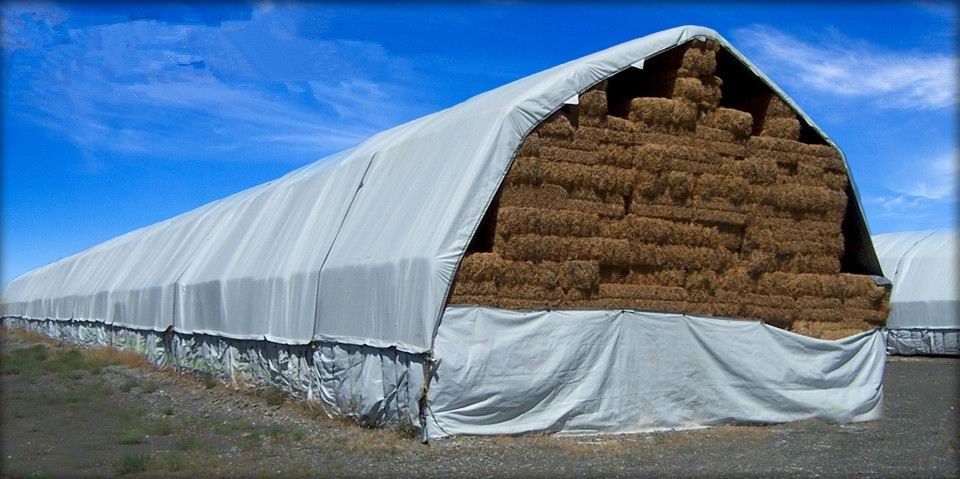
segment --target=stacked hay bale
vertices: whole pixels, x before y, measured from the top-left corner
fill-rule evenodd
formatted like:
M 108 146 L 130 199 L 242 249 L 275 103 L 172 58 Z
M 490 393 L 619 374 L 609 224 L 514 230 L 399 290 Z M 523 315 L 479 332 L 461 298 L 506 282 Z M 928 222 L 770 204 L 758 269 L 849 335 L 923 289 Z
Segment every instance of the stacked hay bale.
M 792 109 L 769 91 L 757 115 L 720 106 L 722 80 L 715 75 L 717 44 L 694 41 L 678 57 L 678 65 L 652 72 L 655 96 L 631 98 L 626 118 L 610 115 L 605 81 L 581 95 L 578 110 L 555 113 L 526 138 L 500 192 L 495 220 L 492 252 L 472 253 L 463 259 L 450 303 L 490 305 L 513 309 L 566 308 L 642 309 L 761 320 L 801 333 L 826 338 L 840 337 L 883 324 L 887 311 L 887 293 L 868 277 L 840 272 L 844 241 L 841 227 L 847 203 L 847 175 L 838 151 L 827 145 L 800 143 L 801 123 Z

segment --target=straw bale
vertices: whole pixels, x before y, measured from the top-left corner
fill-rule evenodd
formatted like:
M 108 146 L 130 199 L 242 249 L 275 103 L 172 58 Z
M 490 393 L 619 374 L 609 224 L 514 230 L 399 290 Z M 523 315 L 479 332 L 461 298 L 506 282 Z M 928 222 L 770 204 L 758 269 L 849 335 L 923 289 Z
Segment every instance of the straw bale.
M 741 262 L 748 274 L 753 277 L 757 277 L 764 273 L 775 271 L 779 268 L 779 262 L 775 255 L 769 252 L 760 250 L 755 250 L 749 252 L 746 256 L 741 258 Z
M 876 310 L 882 308 L 883 304 L 883 297 L 879 298 L 872 298 L 864 296 L 855 296 L 853 297 L 848 297 L 843 300 L 843 307 L 849 309 L 855 309 Z
M 560 286 L 566 290 L 575 290 L 592 291 L 598 289 L 600 282 L 600 274 L 599 263 L 595 261 L 567 261 L 559 264 L 560 270 Z
M 730 291 L 745 292 L 755 291 L 755 281 L 746 268 L 741 265 L 737 265 L 722 272 L 717 279 L 717 288 Z
M 681 75 L 686 75 L 694 77 L 699 77 L 713 75 L 716 69 L 716 52 L 709 50 L 703 50 L 695 48 L 689 48 L 684 53 L 681 64 Z
M 635 153 L 633 149 L 621 145 L 613 144 L 604 144 L 599 146 L 596 150 L 599 162 L 605 165 L 615 166 L 623 168 L 632 168 L 635 164 Z
M 465 256 L 462 260 L 457 273 L 458 280 L 473 282 L 490 282 L 495 281 L 501 276 L 503 269 L 508 263 L 495 253 L 473 253 Z
M 514 161 L 506 177 L 506 181 L 508 185 L 538 185 L 543 183 L 544 176 L 543 167 L 544 163 L 538 158 L 534 157 L 517 157 Z
M 687 295 L 685 289 L 678 287 L 674 287 L 634 284 L 602 283 L 599 286 L 599 296 L 605 298 L 642 299 L 648 299 L 666 301 L 682 301 L 686 299 Z
M 550 185 L 546 184 L 537 186 L 510 184 L 506 185 L 501 194 L 499 203 L 501 207 L 511 206 L 552 207 L 567 200 L 568 196 L 567 192 L 563 187 L 556 185 Z
M 625 133 L 634 134 L 641 130 L 641 126 L 628 119 L 622 118 L 616 116 L 608 115 L 606 121 L 606 128 L 611 131 Z
M 796 118 L 796 115 L 792 108 L 777 95 L 771 95 L 770 99 L 765 109 L 765 116 L 772 118 Z
M 734 134 L 735 138 L 740 139 L 749 137 L 752 130 L 753 122 L 753 118 L 750 113 L 738 110 L 727 108 L 718 108 L 700 117 L 699 123 L 705 126 L 729 131 Z
M 713 311 L 712 316 L 728 318 L 737 318 L 741 315 L 740 311 L 742 307 L 738 304 L 713 302 L 709 304 Z
M 561 299 L 558 298 L 550 300 L 544 299 L 524 299 L 504 298 L 500 297 L 497 302 L 497 306 L 504 309 L 515 310 L 534 310 L 553 309 L 561 305 Z
M 746 220 L 746 215 L 737 212 L 716 210 L 673 205 L 653 205 L 635 201 L 630 204 L 630 213 L 643 216 L 693 222 L 742 226 Z
M 502 260 L 496 279 L 496 283 L 501 286 L 508 285 L 530 285 L 550 289 L 556 288 L 562 285 L 564 281 L 562 277 L 564 274 L 563 263 L 551 262 L 539 262 Z
M 650 143 L 631 148 L 636 167 L 650 171 L 668 171 L 671 166 L 670 160 L 681 160 L 693 162 L 717 164 L 721 162 L 720 156 L 699 148 L 680 144 L 676 145 Z
M 797 119 L 789 118 L 766 118 L 762 127 L 761 136 L 772 137 L 794 140 L 799 140 L 800 136 L 800 124 Z
M 694 187 L 695 182 L 695 178 L 691 175 L 684 172 L 670 171 L 661 177 L 666 186 L 667 193 L 674 201 L 679 202 L 689 198 Z
M 538 133 L 532 132 L 525 138 L 518 151 L 517 156 L 535 157 L 539 156 L 540 142 L 540 138 Z
M 632 170 L 602 165 L 584 165 L 569 163 L 549 162 L 540 165 L 543 177 L 543 182 L 560 185 L 569 190 L 577 188 L 591 188 L 598 191 L 603 191 L 627 195 L 631 193 L 634 181 L 635 172 Z
M 575 133 L 575 129 L 566 116 L 558 112 L 553 115 L 538 126 L 537 129 L 541 138 L 551 138 L 572 139 Z
M 558 288 L 549 289 L 533 285 L 504 285 L 499 288 L 498 295 L 501 298 L 514 299 L 520 299 L 543 300 L 551 304 L 556 304 L 563 299 L 563 291 Z
M 788 327 L 794 320 L 794 309 L 772 307 L 747 304 L 742 304 L 740 310 L 740 314 L 745 318 L 763 321 L 772 325 L 779 327 Z
M 880 326 L 884 325 L 889 315 L 889 307 L 885 305 L 880 307 L 867 309 L 868 308 L 857 308 L 844 306 L 842 310 L 843 317 L 851 321 L 861 321 L 870 324 Z
M 741 140 L 732 132 L 728 130 L 706 126 L 701 123 L 698 123 L 695 130 L 694 135 L 697 138 L 712 142 L 724 142 L 735 143 Z
M 764 185 L 772 184 L 776 182 L 779 171 L 775 160 L 769 158 L 759 157 L 748 157 L 736 163 L 737 168 L 743 178 L 753 184 Z
M 514 235 L 504 242 L 500 252 L 505 259 L 536 261 L 562 261 L 575 260 L 598 261 L 605 264 L 617 264 L 628 266 L 631 260 L 633 249 L 627 240 L 606 238 L 583 238 L 535 235 Z
M 843 320 L 843 312 L 841 309 L 825 308 L 797 308 L 794 312 L 794 318 L 797 320 L 815 321 L 826 322 L 839 322 Z
M 461 279 L 456 281 L 454 285 L 454 295 L 463 296 L 461 295 L 476 296 L 492 296 L 497 295 L 497 286 L 495 282 L 491 281 L 465 281 Z
M 707 174 L 703 174 L 698 178 L 695 192 L 696 196 L 705 198 L 707 199 L 717 197 L 729 200 L 732 204 L 739 204 L 746 200 L 750 187 L 748 181 L 741 177 Z
M 478 305 L 499 306 L 499 297 L 495 295 L 487 295 L 483 296 L 454 294 L 450 297 L 449 304 L 472 305 Z
M 600 224 L 599 233 L 602 237 L 627 239 L 643 243 L 672 244 L 695 246 L 716 247 L 720 242 L 720 235 L 716 228 L 711 228 L 689 223 L 681 223 L 668 220 L 631 215 L 627 215 L 624 219 L 617 221 L 607 221 Z
M 786 232 L 790 235 L 802 236 L 808 234 L 812 237 L 837 237 L 841 235 L 841 226 L 838 222 L 833 222 L 813 220 L 798 220 L 794 219 L 773 217 L 751 216 L 748 222 L 748 228 L 769 229 Z
M 811 309 L 832 309 L 837 310 L 842 307 L 842 301 L 837 298 L 829 298 L 810 296 L 802 296 L 796 299 L 796 305 L 798 308 Z
M 580 107 L 579 111 L 580 115 L 580 121 L 590 123 L 590 122 L 599 123 L 605 122 L 608 112 L 608 102 L 606 92 L 599 90 L 592 90 L 580 95 L 579 102 Z
M 663 127 L 670 131 L 674 131 L 678 129 L 693 129 L 696 123 L 697 111 L 695 105 L 687 101 L 673 99 L 650 97 L 642 97 L 631 100 L 629 115 L 631 121 L 639 122 L 652 127 Z
M 544 145 L 540 148 L 539 157 L 544 160 L 551 161 L 565 162 L 589 165 L 595 165 L 600 163 L 600 154 L 596 151 L 587 151 L 560 147 Z
M 605 127 L 599 127 L 587 125 L 581 125 L 576 134 L 578 140 L 581 140 L 595 143 L 599 145 L 606 144 L 611 144 L 628 146 L 637 144 L 638 140 L 634 131 L 626 131 L 612 128 L 613 125 L 618 123 L 618 121 L 632 123 L 617 117 L 608 116 Z
M 758 203 L 769 205 L 781 210 L 804 212 L 830 213 L 842 218 L 847 202 L 847 198 L 845 193 L 820 187 L 795 184 L 778 184 L 771 186 L 753 186 L 750 191 L 751 198 Z
M 673 80 L 673 84 L 671 95 L 674 99 L 686 100 L 695 104 L 701 108 L 708 109 L 712 109 L 717 108 L 720 98 L 720 86 L 715 82 L 705 83 L 698 78 L 688 77 L 678 77 Z
M 665 301 L 645 299 L 634 299 L 626 300 L 622 298 L 592 298 L 587 300 L 577 301 L 576 306 L 580 308 L 589 309 L 634 310 L 643 311 L 674 312 L 678 313 L 687 310 L 688 303 L 680 301 Z
M 830 237 L 818 236 L 816 232 L 805 231 L 796 229 L 778 229 L 750 227 L 745 229 L 745 245 L 750 249 L 759 249 L 776 253 L 797 254 L 813 254 L 834 256 L 838 257 L 842 254 L 844 245 L 842 236 L 840 235 Z
M 785 261 L 782 267 L 784 271 L 795 273 L 807 273 L 830 274 L 839 273 L 841 268 L 839 258 L 834 256 L 799 254 Z
M 845 191 L 848 184 L 848 178 L 846 174 L 827 171 L 818 166 L 801 163 L 797 165 L 798 167 L 797 174 L 789 179 L 800 183 L 815 186 L 819 186 L 838 191 Z
M 718 274 L 713 271 L 705 270 L 707 271 L 692 271 L 686 276 L 684 285 L 687 290 L 712 292 L 715 290 L 718 279 Z
M 839 159 L 840 157 L 838 150 L 828 145 L 807 144 L 796 140 L 785 139 L 766 136 L 751 136 L 747 143 L 747 147 L 752 151 L 764 150 L 791 153 L 797 153 L 817 157 Z
M 659 245 L 648 243 L 633 242 L 633 258 L 632 265 L 643 266 L 654 266 L 669 269 L 700 270 L 707 269 L 717 271 L 724 269 L 733 261 L 734 257 L 730 251 L 722 248 L 693 247 L 682 245 Z
M 568 236 L 594 236 L 598 233 L 599 215 L 573 211 L 519 207 L 501 207 L 498 212 L 497 221 L 497 233 L 502 235 L 525 234 L 555 235 Z
M 665 192 L 665 185 L 659 180 L 659 176 L 645 171 L 638 171 L 636 174 L 636 182 L 633 190 L 635 199 L 642 198 L 649 201 L 659 196 Z

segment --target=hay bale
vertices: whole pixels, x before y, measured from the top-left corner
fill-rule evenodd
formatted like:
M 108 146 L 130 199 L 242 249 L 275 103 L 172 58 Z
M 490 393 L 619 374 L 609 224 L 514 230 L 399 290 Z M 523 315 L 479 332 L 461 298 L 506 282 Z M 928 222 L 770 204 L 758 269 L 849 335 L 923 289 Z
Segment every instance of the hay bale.
M 456 296 L 494 296 L 498 294 L 496 282 L 492 281 L 471 281 L 457 280 L 454 284 L 454 289 L 453 294 Z
M 695 77 L 700 77 L 713 75 L 716 69 L 716 52 L 711 50 L 703 50 L 695 48 L 690 48 L 685 51 L 681 62 L 680 75 Z
M 829 274 L 839 273 L 841 268 L 839 258 L 835 256 L 799 254 L 785 261 L 781 267 L 783 271 L 794 273 L 806 273 Z
M 596 165 L 600 163 L 600 155 L 598 151 L 587 151 L 562 147 L 544 145 L 540 147 L 539 156 L 542 160 L 573 163 L 589 165 Z
M 750 151 L 777 151 L 789 153 L 799 153 L 799 154 L 831 159 L 840 159 L 839 151 L 829 145 L 806 144 L 796 140 L 785 139 L 766 136 L 751 136 L 747 142 L 747 146 Z
M 667 194 L 676 202 L 680 203 L 689 198 L 694 187 L 695 181 L 694 177 L 688 173 L 675 171 L 670 171 L 661 177 L 666 187 Z
M 716 287 L 718 280 L 718 274 L 713 271 L 707 270 L 705 271 L 692 271 L 686 275 L 684 287 L 690 291 L 700 291 L 712 294 Z
M 737 162 L 736 166 L 740 176 L 752 184 L 761 185 L 769 185 L 776 182 L 779 173 L 779 169 L 774 159 L 752 156 Z
M 474 282 L 494 282 L 500 277 L 507 262 L 502 259 L 499 255 L 492 253 L 473 253 L 465 256 L 462 260 L 457 272 L 457 281 Z
M 686 206 L 646 204 L 637 200 L 630 203 L 629 213 L 643 216 L 691 222 L 737 226 L 742 226 L 746 220 L 745 214 L 730 211 L 714 210 Z
M 553 262 L 539 262 L 502 260 L 495 282 L 500 286 L 530 285 L 548 289 L 553 289 L 561 286 L 563 282 L 563 263 Z
M 631 265 L 640 266 L 649 266 L 667 269 L 698 270 L 708 270 L 719 271 L 728 267 L 734 258 L 731 252 L 725 249 L 687 246 L 681 245 L 659 245 L 648 243 L 632 242 L 633 256 Z
M 761 133 L 761 136 L 780 138 L 794 140 L 799 140 L 800 136 L 800 122 L 794 118 L 771 118 L 767 117 L 764 122 Z
M 741 177 L 709 174 L 703 174 L 698 179 L 696 184 L 695 195 L 706 199 L 717 198 L 725 199 L 736 205 L 743 203 L 746 199 L 750 188 L 749 182 L 745 179 Z
M 568 139 L 572 139 L 575 133 L 575 129 L 565 115 L 560 112 L 556 112 L 537 127 L 537 130 L 540 136 L 545 139 L 549 138 Z
M 597 124 L 605 122 L 608 114 L 608 102 L 606 92 L 601 90 L 591 90 L 580 95 L 579 102 L 580 109 L 579 110 L 581 122 Z
M 720 234 L 716 229 L 690 223 L 680 223 L 663 219 L 643 217 L 635 215 L 629 215 L 619 221 L 604 221 L 599 228 L 599 233 L 602 237 L 628 239 L 636 242 L 660 244 L 672 244 L 693 246 L 716 247 L 720 244 Z
M 837 298 L 829 298 L 810 296 L 802 296 L 795 299 L 797 308 L 810 309 L 826 309 L 839 310 L 842 306 L 842 301 Z
M 635 182 L 633 190 L 633 196 L 634 200 L 641 199 L 649 201 L 661 195 L 665 192 L 665 184 L 659 180 L 659 176 L 655 174 L 644 171 L 638 171 L 635 176 Z
M 843 311 L 839 309 L 817 308 L 807 309 L 809 308 L 799 308 L 794 311 L 794 318 L 797 320 L 827 322 L 839 322 L 843 320 Z
M 597 191 L 628 195 L 632 192 L 635 171 L 626 169 L 603 165 L 584 165 L 572 163 L 547 162 L 540 165 L 543 176 L 543 182 L 560 185 L 569 190 L 589 188 Z
M 716 128 L 706 126 L 701 123 L 698 123 L 695 130 L 694 135 L 697 138 L 712 142 L 735 143 L 742 140 L 736 136 L 732 131 Z
M 678 77 L 673 80 L 673 86 L 671 92 L 671 97 L 675 99 L 688 101 L 703 109 L 712 109 L 717 108 L 720 98 L 720 89 L 718 84 L 714 83 L 705 84 L 699 78 L 685 77 Z
M 750 190 L 750 196 L 755 202 L 774 207 L 780 210 L 803 212 L 832 213 L 841 219 L 846 209 L 847 198 L 845 193 L 820 187 L 792 184 L 779 184 L 771 186 L 754 185 Z
M 748 138 L 751 133 L 753 125 L 753 118 L 750 113 L 738 110 L 727 108 L 718 108 L 700 117 L 699 124 L 704 126 L 729 131 L 738 139 Z
M 539 158 L 533 157 L 517 157 L 511 166 L 506 176 L 505 180 L 508 185 L 538 185 L 542 183 L 544 178 L 543 163 Z
M 596 150 L 599 162 L 601 164 L 623 168 L 632 168 L 635 164 L 635 154 L 632 148 L 616 144 L 604 144 L 599 146 Z
M 578 140 L 594 143 L 600 145 L 608 144 L 628 146 L 634 145 L 638 143 L 635 133 L 636 128 L 633 123 L 623 119 L 611 116 L 608 116 L 604 127 L 600 127 L 587 125 L 581 125 L 576 134 Z M 622 126 L 623 121 L 631 125 L 632 130 L 628 131 L 613 127 L 616 126 Z
M 778 96 L 776 94 L 771 95 L 764 112 L 765 117 L 774 118 L 795 118 L 796 114 L 791 107 Z
M 593 291 L 599 288 L 600 280 L 600 273 L 599 262 L 595 261 L 569 261 L 560 264 L 560 286 L 565 290 Z
M 599 297 L 606 298 L 635 299 L 646 299 L 662 301 L 685 301 L 687 294 L 683 288 L 675 287 L 633 284 L 607 283 L 601 283 L 599 286 Z
M 525 138 L 518 151 L 517 156 L 535 157 L 539 156 L 540 140 L 539 134 L 532 132 Z
M 583 238 L 535 235 L 516 235 L 503 242 L 502 248 L 499 252 L 504 259 L 530 261 L 568 261 L 572 260 L 595 261 L 605 264 L 629 266 L 633 255 L 633 249 L 628 240 L 605 238 Z
M 631 100 L 629 114 L 629 120 L 655 128 L 663 128 L 669 131 L 684 130 L 692 130 L 696 125 L 697 110 L 694 104 L 687 101 L 663 98 L 642 97 Z
M 741 264 L 722 272 L 717 278 L 717 289 L 720 289 L 737 292 L 749 292 L 755 290 L 755 280 Z
M 744 318 L 758 320 L 779 327 L 786 329 L 792 324 L 795 319 L 795 310 L 791 309 L 746 304 L 741 305 L 740 312 Z
M 795 176 L 789 177 L 789 180 L 799 182 L 797 183 L 813 186 L 819 186 L 838 191 L 845 191 L 848 184 L 848 178 L 846 174 L 827 170 L 818 164 L 813 164 L 813 162 L 801 162 L 797 164 L 797 171 Z
M 540 207 L 550 207 L 563 202 L 568 199 L 568 193 L 563 187 L 556 185 L 537 185 L 537 186 L 513 184 L 508 183 L 504 188 L 500 196 L 499 203 L 501 207 L 515 206 Z
M 595 236 L 599 230 L 599 215 L 573 211 L 548 209 L 504 206 L 498 210 L 496 233 L 506 236 L 517 234 L 529 234 L 571 236 Z
M 471 295 L 463 295 L 455 294 L 450 297 L 448 304 L 453 305 L 469 305 L 492 306 L 499 306 L 500 300 L 498 296 L 492 295 L 481 296 Z

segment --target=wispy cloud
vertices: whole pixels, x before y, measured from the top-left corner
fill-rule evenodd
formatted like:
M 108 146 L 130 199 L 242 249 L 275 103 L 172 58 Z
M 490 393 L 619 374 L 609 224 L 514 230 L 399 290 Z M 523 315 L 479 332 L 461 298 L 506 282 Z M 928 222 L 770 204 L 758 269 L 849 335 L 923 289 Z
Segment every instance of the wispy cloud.
M 952 152 L 916 164 L 909 169 L 890 176 L 890 184 L 886 187 L 890 194 L 868 197 L 868 203 L 878 207 L 881 214 L 888 217 L 914 220 L 914 219 L 941 215 L 944 210 L 956 205 L 958 189 L 957 183 L 960 172 L 960 158 L 957 151 Z
M 763 66 L 777 70 L 786 83 L 839 97 L 854 97 L 874 100 L 877 106 L 907 109 L 931 109 L 952 108 L 957 102 L 957 57 L 947 55 L 896 51 L 830 33 L 817 41 L 805 41 L 768 26 L 756 25 L 734 31 L 734 37 L 752 59 Z
M 10 75 L 4 84 L 7 112 L 54 130 L 70 139 L 97 169 L 104 166 L 98 158 L 103 152 L 191 159 L 254 159 L 301 162 L 349 147 L 378 131 L 431 110 L 411 97 L 415 78 L 409 65 L 376 43 L 351 40 L 300 38 L 288 11 L 261 6 L 255 9 L 250 18 L 206 23 L 144 20 L 81 24 L 71 22 L 70 12 L 62 9 L 32 8 L 14 4 L 3 8 L 3 62 Z

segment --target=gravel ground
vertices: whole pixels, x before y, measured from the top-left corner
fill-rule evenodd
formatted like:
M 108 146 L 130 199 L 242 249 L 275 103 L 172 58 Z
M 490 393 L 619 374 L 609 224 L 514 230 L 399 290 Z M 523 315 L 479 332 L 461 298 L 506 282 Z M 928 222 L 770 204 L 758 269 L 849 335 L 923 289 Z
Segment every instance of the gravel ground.
M 204 380 L 149 368 L 130 355 L 86 353 L 70 356 L 69 349 L 23 334 L 4 331 L 2 346 L 2 477 L 129 475 L 133 477 L 178 476 L 380 476 L 423 477 L 477 476 L 489 477 L 624 476 L 778 476 L 959 477 L 960 469 L 960 422 L 957 411 L 960 388 L 960 358 L 892 358 L 886 369 L 885 419 L 868 423 L 836 425 L 812 421 L 762 427 L 736 426 L 654 434 L 577 438 L 539 436 L 455 438 L 424 445 L 400 432 L 367 429 L 326 416 L 273 394 L 242 394 Z M 41 367 L 24 363 L 40 344 L 46 344 Z

